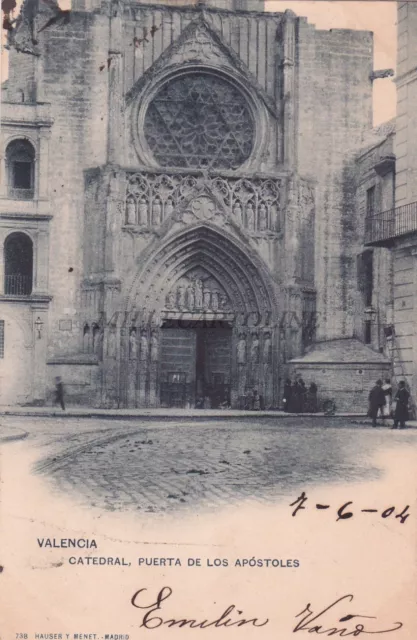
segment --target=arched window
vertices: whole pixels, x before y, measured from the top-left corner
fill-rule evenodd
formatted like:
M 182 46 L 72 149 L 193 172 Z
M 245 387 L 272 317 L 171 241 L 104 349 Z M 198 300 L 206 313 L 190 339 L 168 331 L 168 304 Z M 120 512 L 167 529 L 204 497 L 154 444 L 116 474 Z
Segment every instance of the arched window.
M 151 101 L 146 113 L 144 123 L 144 135 L 154 157 L 160 166 L 191 168 L 212 168 L 235 169 L 242 165 L 249 157 L 253 149 L 255 130 L 251 109 L 242 92 L 232 83 L 211 73 L 191 72 L 187 74 L 175 77 L 166 82 Z
M 30 295 L 32 291 L 33 277 L 33 245 L 32 241 L 26 234 L 19 232 L 13 232 L 6 238 L 4 248 L 5 272 L 5 283 L 4 290 L 6 295 Z
M 34 196 L 34 171 L 35 151 L 32 145 L 29 141 L 23 139 L 21 140 L 14 140 L 7 145 L 6 154 L 6 160 L 9 191 L 9 196 L 18 199 L 32 199 Z

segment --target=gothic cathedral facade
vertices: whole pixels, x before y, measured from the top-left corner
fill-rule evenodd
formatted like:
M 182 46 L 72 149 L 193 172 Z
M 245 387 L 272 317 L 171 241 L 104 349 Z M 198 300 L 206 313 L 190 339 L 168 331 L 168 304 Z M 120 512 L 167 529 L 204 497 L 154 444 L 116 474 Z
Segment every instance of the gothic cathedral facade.
M 9 53 L 9 79 L 3 93 L 2 118 L 1 252 L 0 314 L 3 336 L 0 403 L 47 402 L 56 375 L 62 376 L 70 401 L 104 407 L 193 407 L 204 399 L 214 408 L 226 404 L 243 409 L 248 392 L 256 388 L 268 407 L 279 407 L 288 360 L 302 354 L 313 340 L 325 341 L 354 335 L 353 298 L 356 282 L 353 168 L 355 153 L 372 122 L 372 33 L 346 30 L 321 31 L 290 11 L 272 13 L 261 10 L 261 3 L 229 2 L 146 4 L 137 1 L 77 0 L 66 23 L 43 27 L 50 17 L 47 6 L 36 18 L 37 41 L 21 46 L 29 37 L 23 9 Z

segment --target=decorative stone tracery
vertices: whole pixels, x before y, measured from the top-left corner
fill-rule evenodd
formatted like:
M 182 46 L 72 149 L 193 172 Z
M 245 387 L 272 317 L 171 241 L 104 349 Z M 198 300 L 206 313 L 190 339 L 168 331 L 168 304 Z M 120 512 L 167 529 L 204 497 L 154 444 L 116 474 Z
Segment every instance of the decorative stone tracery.
M 188 168 L 211 168 L 235 169 L 243 164 L 249 157 L 253 148 L 254 132 L 254 123 L 248 103 L 240 91 L 232 84 L 224 79 L 209 73 L 198 71 L 174 77 L 167 81 L 152 100 L 145 115 L 144 128 L 145 137 L 153 155 L 160 166 L 166 166 Z
M 268 234 L 282 232 L 281 202 L 283 185 L 281 179 L 263 178 L 246 179 L 217 176 L 204 176 L 144 172 L 127 175 L 127 184 L 125 204 L 125 225 L 142 229 L 157 229 L 175 213 L 179 218 L 187 211 L 197 219 L 209 219 L 219 215 L 227 218 L 250 233 Z

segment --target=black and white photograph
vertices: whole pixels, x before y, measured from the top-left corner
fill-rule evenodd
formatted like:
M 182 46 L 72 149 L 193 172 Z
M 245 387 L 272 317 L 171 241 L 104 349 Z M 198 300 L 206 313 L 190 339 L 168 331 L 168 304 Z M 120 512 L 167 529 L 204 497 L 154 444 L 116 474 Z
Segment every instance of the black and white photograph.
M 290 639 L 295 635 L 351 636 L 388 633 L 393 640 L 413 640 L 416 631 L 417 275 L 417 2 L 360 0 L 3 0 L 0 132 L 0 549 L 0 584 L 6 585 L 3 640 L 137 640 L 150 634 L 159 640 L 204 629 L 207 637 Z M 286 602 L 283 617 L 273 616 L 277 596 Z

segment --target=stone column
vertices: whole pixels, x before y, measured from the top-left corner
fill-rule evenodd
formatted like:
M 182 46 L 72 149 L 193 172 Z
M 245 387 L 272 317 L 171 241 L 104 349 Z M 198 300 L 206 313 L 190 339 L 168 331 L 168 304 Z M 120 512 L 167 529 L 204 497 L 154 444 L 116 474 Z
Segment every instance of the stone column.
M 160 333 L 159 329 L 153 328 L 150 335 L 149 371 L 149 404 L 151 407 L 155 407 L 159 405 L 159 388 L 158 371 L 160 343 Z
M 48 326 L 48 316 L 47 309 L 43 306 L 33 305 L 32 309 L 33 344 L 33 401 L 44 402 L 45 398 L 46 380 L 46 357 Z M 35 323 L 38 318 L 43 323 L 39 330 L 36 328 Z
M 287 307 L 288 311 L 285 323 L 285 336 L 287 348 L 287 358 L 290 359 L 302 354 L 302 328 L 303 294 L 300 286 L 293 285 L 287 288 Z
M 417 303 L 417 246 L 414 246 L 411 250 L 413 265 L 412 275 L 414 295 L 413 301 L 414 317 L 412 324 L 413 329 L 412 346 L 412 371 L 411 384 L 412 406 L 415 413 L 417 414 L 417 321 L 416 317 Z
M 48 197 L 49 186 L 48 177 L 48 171 L 49 159 L 48 161 L 50 131 L 41 129 L 40 131 L 38 152 L 36 160 L 35 171 L 35 198 L 42 199 L 47 199 Z
M 296 123 L 295 119 L 296 117 L 295 107 L 296 103 L 295 62 L 295 29 L 296 15 L 290 10 L 285 10 L 282 29 L 283 45 L 282 74 L 283 96 L 284 103 L 283 108 L 283 158 L 285 166 L 290 169 L 294 168 L 296 160 L 296 137 L 295 133 Z
M 137 407 L 137 401 L 136 392 L 137 386 L 138 366 L 139 348 L 138 344 L 139 342 L 138 330 L 132 325 L 128 330 L 127 340 L 128 344 L 127 355 L 127 359 L 126 363 L 128 372 L 128 400 L 127 398 L 128 407 Z M 136 331 L 132 330 L 136 329 Z
M 110 20 L 110 47 L 108 55 L 109 72 L 108 99 L 108 110 L 109 114 L 108 125 L 108 136 L 107 159 L 109 164 L 124 165 L 124 157 L 123 159 L 125 145 L 123 143 L 124 134 L 123 119 L 123 33 L 122 16 L 123 4 L 117 1 L 109 8 L 111 13 Z
M 105 244 L 105 259 L 104 270 L 108 273 L 112 273 L 113 276 L 117 277 L 119 265 L 119 252 L 121 229 L 124 222 L 124 197 L 122 191 L 124 187 L 124 183 L 119 171 L 112 171 L 108 177 L 109 183 L 109 193 L 106 205 L 106 221 Z
M 138 366 L 138 383 L 139 407 L 145 407 L 147 404 L 147 393 L 148 371 L 149 343 L 149 332 L 144 328 L 140 328 L 138 339 L 139 346 L 138 355 L 139 359 Z
M 4 262 L 4 244 L 5 238 L 9 230 L 0 227 L 0 295 L 4 294 L 5 267 Z
M 298 222 L 299 216 L 298 193 L 298 183 L 293 177 L 288 180 L 286 192 L 287 202 L 285 220 L 284 247 L 286 266 L 285 267 L 285 278 L 287 286 L 291 286 L 295 284 L 298 270 L 298 253 L 299 245 Z
M 36 250 L 34 250 L 34 262 L 33 285 L 33 292 L 40 294 L 47 294 L 48 288 L 48 272 L 49 250 L 49 233 L 45 230 L 37 232 L 36 245 Z

